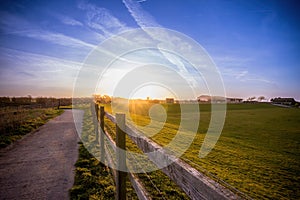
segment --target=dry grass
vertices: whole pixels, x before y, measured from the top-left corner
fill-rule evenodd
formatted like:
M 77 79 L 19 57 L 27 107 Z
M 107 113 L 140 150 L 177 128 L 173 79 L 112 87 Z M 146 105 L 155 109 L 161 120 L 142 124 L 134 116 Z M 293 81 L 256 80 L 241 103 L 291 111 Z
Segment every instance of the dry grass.
M 28 109 L 8 108 L 1 108 L 0 113 L 0 146 L 1 148 L 5 147 L 10 144 L 19 139 L 24 135 L 34 130 L 40 126 L 44 124 L 50 119 L 61 114 L 64 110 L 48 109 Z

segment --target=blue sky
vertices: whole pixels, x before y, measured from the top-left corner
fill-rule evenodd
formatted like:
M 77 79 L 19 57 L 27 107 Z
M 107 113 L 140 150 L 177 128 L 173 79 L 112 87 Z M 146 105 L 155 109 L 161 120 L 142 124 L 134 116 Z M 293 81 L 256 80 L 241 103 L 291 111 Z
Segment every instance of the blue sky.
M 121 32 L 141 27 L 163 27 L 183 33 L 197 41 L 208 53 L 216 64 L 222 76 L 227 96 L 234 97 L 266 96 L 268 98 L 279 96 L 286 97 L 294 97 L 300 101 L 300 24 L 299 3 L 290 0 L 272 1 L 259 0 L 255 1 L 237 0 L 227 1 L 188 0 L 182 1 L 138 0 L 58 1 L 17 1 L 1 1 L 0 12 L 0 96 L 48 96 L 63 97 L 72 95 L 73 85 L 82 63 L 91 50 L 106 39 Z

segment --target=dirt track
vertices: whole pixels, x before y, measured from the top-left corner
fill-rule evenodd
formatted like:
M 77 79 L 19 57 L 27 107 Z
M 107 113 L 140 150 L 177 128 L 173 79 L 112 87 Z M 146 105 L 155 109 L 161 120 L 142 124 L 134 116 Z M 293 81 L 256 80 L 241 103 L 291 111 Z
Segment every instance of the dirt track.
M 76 132 L 71 110 L 66 110 L 62 115 L 57 117 L 38 129 L 37 131 L 27 136 L 22 140 L 18 142 L 11 148 L 7 148 L 0 151 L 0 199 L 56 199 L 54 200 L 68 199 L 68 190 L 72 187 L 74 179 L 74 165 L 78 157 L 78 144 L 79 138 Z M 83 111 L 76 111 L 78 112 L 82 112 L 81 116 L 83 116 Z

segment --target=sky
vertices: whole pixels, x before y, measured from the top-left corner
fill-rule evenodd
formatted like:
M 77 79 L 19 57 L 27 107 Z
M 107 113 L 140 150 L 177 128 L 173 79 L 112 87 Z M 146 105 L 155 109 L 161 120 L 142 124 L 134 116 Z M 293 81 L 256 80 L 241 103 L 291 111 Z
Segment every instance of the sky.
M 56 1 L 18 0 L 12 1 L 0 0 L 0 96 L 41 96 L 64 97 L 73 96 L 74 86 L 84 62 L 97 46 L 116 35 L 139 28 L 144 30 L 148 27 L 156 27 L 169 29 L 184 34 L 202 46 L 217 67 L 223 81 L 226 96 L 246 98 L 254 96 L 264 96 L 269 99 L 273 97 L 293 97 L 300 101 L 300 25 L 299 2 L 290 0 L 254 0 L 250 1 L 242 0 L 184 0 L 114 0 Z M 133 89 L 139 97 L 150 96 L 160 98 L 171 95 L 171 90 L 164 93 L 159 85 L 151 87 L 146 83 L 141 91 L 139 86 Z M 130 69 L 129 64 L 108 73 L 110 81 L 118 80 Z M 168 53 L 159 52 L 160 56 L 165 58 L 178 72 L 183 61 L 177 62 Z M 143 72 L 145 76 L 152 72 L 160 73 L 156 66 L 147 66 Z M 144 61 L 151 59 L 150 55 L 157 55 L 157 51 L 149 54 L 140 54 Z M 184 93 L 185 87 L 177 87 L 176 93 Z M 100 89 L 101 93 L 112 95 L 108 90 Z M 187 71 L 188 77 L 197 75 L 192 71 Z M 200 91 L 196 95 L 206 94 L 206 90 Z M 133 78 L 142 75 L 135 71 Z M 100 88 L 108 88 L 108 85 L 100 84 Z M 160 72 L 166 77 L 168 73 Z M 176 81 L 172 85 L 179 85 Z

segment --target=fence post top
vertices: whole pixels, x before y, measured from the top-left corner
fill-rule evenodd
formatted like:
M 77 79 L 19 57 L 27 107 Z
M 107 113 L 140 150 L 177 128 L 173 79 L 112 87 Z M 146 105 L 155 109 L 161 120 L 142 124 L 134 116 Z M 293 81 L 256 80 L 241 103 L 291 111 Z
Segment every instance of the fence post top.
M 123 130 L 124 132 L 125 128 L 125 122 L 126 124 L 125 114 L 123 113 L 116 113 L 116 122 L 117 126 Z
M 116 115 L 116 119 L 117 123 L 122 122 L 120 123 L 125 123 L 125 113 L 116 113 L 115 117 Z

